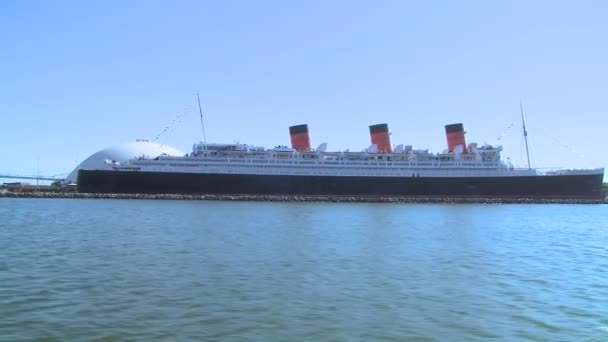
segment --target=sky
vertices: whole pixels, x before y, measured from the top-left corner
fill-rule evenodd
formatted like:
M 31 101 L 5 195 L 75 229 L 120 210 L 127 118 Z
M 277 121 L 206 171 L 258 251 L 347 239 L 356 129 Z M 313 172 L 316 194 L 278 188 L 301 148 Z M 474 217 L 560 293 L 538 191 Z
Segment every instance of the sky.
M 446 148 L 444 124 L 464 123 L 467 141 L 503 146 L 503 157 L 522 167 L 526 164 L 520 117 L 520 101 L 525 112 L 533 167 L 599 168 L 607 165 L 608 89 L 608 1 L 361 1 L 353 0 L 233 1 L 112 1 L 50 1 L 10 0 L 0 2 L 0 173 L 53 175 L 68 174 L 77 164 L 100 149 L 139 139 L 149 139 L 189 152 L 194 142 L 204 139 L 195 95 L 200 92 L 207 142 L 238 142 L 270 147 L 290 144 L 288 126 L 308 123 L 313 147 L 326 142 L 329 150 L 362 150 L 370 145 L 368 125 L 388 122 L 393 144 L 405 144 L 439 153 Z

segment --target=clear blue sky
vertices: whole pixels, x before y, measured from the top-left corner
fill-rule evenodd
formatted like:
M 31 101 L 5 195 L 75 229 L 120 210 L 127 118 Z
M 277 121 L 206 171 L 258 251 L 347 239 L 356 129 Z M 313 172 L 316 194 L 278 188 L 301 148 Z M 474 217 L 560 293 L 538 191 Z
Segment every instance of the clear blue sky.
M 500 135 L 515 122 L 502 141 L 505 155 L 521 166 L 526 162 L 518 113 L 521 99 L 527 116 L 533 164 L 538 167 L 604 167 L 608 159 L 606 131 L 608 127 L 608 3 L 604 1 L 163 1 L 0 1 L 0 171 L 25 174 L 52 174 L 67 173 L 89 155 L 105 147 L 142 138 L 154 139 L 167 126 L 173 126 L 157 141 L 189 152 L 194 141 L 202 138 L 196 102 L 197 89 L 201 94 L 208 141 L 249 143 L 269 147 L 289 143 L 288 125 L 309 123 L 314 147 L 325 141 L 331 150 L 361 150 L 369 145 L 368 125 L 388 122 L 394 144 L 409 144 L 440 153 L 445 147 L 444 124 L 464 122 L 468 140 L 496 144 Z

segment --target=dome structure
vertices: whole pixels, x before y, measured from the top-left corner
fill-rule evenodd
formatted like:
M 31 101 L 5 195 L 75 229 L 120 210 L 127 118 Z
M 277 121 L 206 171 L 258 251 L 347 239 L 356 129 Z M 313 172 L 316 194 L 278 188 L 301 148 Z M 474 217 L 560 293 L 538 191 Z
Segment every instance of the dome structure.
M 111 169 L 113 165 L 126 163 L 130 159 L 139 157 L 154 158 L 162 155 L 177 156 L 184 156 L 185 153 L 172 147 L 145 140 L 138 140 L 138 141 L 126 143 L 101 150 L 93 154 L 78 165 L 68 176 L 65 181 L 68 184 L 74 184 L 77 182 L 78 172 L 81 169 Z

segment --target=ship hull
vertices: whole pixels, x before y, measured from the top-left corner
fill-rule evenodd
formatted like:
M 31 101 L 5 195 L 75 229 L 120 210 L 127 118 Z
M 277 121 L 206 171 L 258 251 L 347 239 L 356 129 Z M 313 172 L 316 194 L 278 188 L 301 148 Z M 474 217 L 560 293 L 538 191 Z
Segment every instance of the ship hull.
M 603 174 L 522 176 L 500 177 L 378 177 L 262 175 L 156 172 L 101 170 L 80 170 L 78 174 L 78 191 L 86 193 L 192 194 L 248 194 L 252 195 L 369 196 L 436 196 L 510 198 L 603 198 L 602 186 Z

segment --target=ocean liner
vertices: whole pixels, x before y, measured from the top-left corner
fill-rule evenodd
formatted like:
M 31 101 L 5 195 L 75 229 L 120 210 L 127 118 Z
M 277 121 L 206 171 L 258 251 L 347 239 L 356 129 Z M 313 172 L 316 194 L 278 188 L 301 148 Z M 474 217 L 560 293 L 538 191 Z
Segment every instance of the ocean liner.
M 431 153 L 427 150 L 414 149 L 410 146 L 399 145 L 393 148 L 387 124 L 370 125 L 371 146 L 361 152 L 330 152 L 324 143 L 315 149 L 311 148 L 308 126 L 304 124 L 289 127 L 291 146 L 278 146 L 272 149 L 237 143 L 232 144 L 194 143 L 192 152 L 184 156 L 141 156 L 122 163 L 107 161 L 105 167 L 78 170 L 77 188 L 82 193 L 203 194 L 374 196 L 476 197 L 483 198 L 602 198 L 603 169 L 543 171 L 531 168 L 516 168 L 501 159 L 502 146 L 479 145 L 475 143 L 466 144 L 463 125 L 458 123 L 445 126 L 447 149 L 441 153 Z

